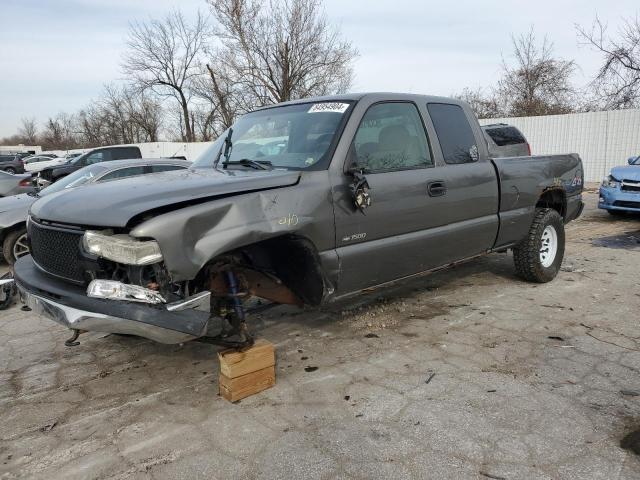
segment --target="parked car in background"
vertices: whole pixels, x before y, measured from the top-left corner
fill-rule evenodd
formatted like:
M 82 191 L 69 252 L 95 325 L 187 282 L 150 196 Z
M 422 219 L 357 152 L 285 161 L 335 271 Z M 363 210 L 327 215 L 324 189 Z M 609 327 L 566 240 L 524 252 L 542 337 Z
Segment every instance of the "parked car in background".
M 489 155 L 494 158 L 524 156 L 531 156 L 531 151 L 530 146 L 523 134 L 515 127 L 503 123 L 500 123 L 481 126 L 488 143 Z
M 29 174 L 11 174 L 0 170 L 0 197 L 4 197 L 31 192 L 35 190 L 32 180 L 32 176 Z
M 8 155 L 0 155 L 0 171 L 4 171 L 11 174 L 20 173 L 24 173 L 24 165 L 22 160 L 19 155 L 12 154 Z
M 627 160 L 628 165 L 624 166 L 614 167 L 606 177 L 604 178 L 599 190 L 599 199 L 598 208 L 607 210 L 610 215 L 622 215 L 628 212 L 640 213 L 640 156 L 634 156 Z
M 32 255 L 20 258 L 14 265 L 15 281 L 28 307 L 73 330 L 133 334 L 166 343 L 178 343 L 213 334 L 210 342 L 239 347 L 252 343 L 245 324 L 246 309 L 260 299 L 278 304 L 319 306 L 398 280 L 434 271 L 487 253 L 512 249 L 516 272 L 528 282 L 550 282 L 560 270 L 565 246 L 565 224 L 580 216 L 582 209 L 583 164 L 577 154 L 490 158 L 481 128 L 467 103 L 447 98 L 405 94 L 373 93 L 314 98 L 274 105 L 244 115 L 185 172 L 167 172 L 159 182 L 139 177 L 48 196 L 31 205 L 28 227 Z
M 136 146 L 115 146 L 113 147 L 103 147 L 92 149 L 62 165 L 48 167 L 40 170 L 36 181 L 39 186 L 43 187 L 55 182 L 64 177 L 86 166 L 99 163 L 116 160 L 142 158 L 140 148 Z
M 33 192 L 0 199 L 0 238 L 3 256 L 8 263 L 13 264 L 17 258 L 30 252 L 26 236 L 26 220 L 30 206 L 40 198 L 45 197 L 54 193 L 81 186 L 111 181 L 128 177 L 144 175 L 176 170 L 185 170 L 191 166 L 191 162 L 176 160 L 154 159 L 134 159 L 95 164 L 83 168 L 67 176 L 58 182 L 35 193 Z
M 24 167 L 25 171 L 32 173 L 38 172 L 45 168 L 63 164 L 70 160 L 64 157 L 51 157 L 47 155 L 36 155 L 24 159 Z

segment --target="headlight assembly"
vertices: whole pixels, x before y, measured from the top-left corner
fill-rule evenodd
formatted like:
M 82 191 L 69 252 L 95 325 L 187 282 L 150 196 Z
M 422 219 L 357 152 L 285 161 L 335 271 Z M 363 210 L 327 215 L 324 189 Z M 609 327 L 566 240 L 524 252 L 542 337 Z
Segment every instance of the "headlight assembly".
M 617 188 L 619 184 L 618 180 L 616 180 L 613 176 L 609 175 L 603 179 L 602 184 L 603 187 L 613 188 Z
M 158 243 L 152 240 L 146 241 L 141 241 L 125 234 L 108 235 L 94 231 L 86 231 L 83 237 L 83 246 L 87 252 L 112 261 L 129 265 L 147 265 L 159 262 L 163 259 Z

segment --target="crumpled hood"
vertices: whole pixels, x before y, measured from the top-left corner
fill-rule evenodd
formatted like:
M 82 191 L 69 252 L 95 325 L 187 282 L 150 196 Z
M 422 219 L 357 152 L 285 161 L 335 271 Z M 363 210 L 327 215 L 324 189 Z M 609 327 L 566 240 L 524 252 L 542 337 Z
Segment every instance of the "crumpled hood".
M 153 209 L 180 203 L 214 198 L 221 195 L 238 194 L 254 190 L 262 190 L 294 185 L 299 179 L 301 172 L 282 170 L 261 171 L 194 169 L 153 174 L 94 184 L 55 193 L 38 200 L 31 208 L 31 215 L 39 219 L 69 224 L 105 227 L 125 227 L 130 219 L 137 215 Z
M 611 170 L 611 174 L 615 179 L 620 180 L 627 180 L 640 181 L 640 166 L 632 165 L 624 166 L 615 167 Z

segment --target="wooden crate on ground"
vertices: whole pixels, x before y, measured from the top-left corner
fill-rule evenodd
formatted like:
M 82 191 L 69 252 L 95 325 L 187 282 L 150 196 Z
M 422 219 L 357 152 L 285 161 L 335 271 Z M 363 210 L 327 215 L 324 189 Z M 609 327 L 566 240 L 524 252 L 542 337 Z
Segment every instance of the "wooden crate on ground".
M 253 346 L 240 350 L 228 350 L 218 353 L 220 367 L 219 384 L 220 395 L 232 402 L 242 399 L 271 387 L 275 384 L 275 350 L 273 344 L 263 339 L 256 341 Z

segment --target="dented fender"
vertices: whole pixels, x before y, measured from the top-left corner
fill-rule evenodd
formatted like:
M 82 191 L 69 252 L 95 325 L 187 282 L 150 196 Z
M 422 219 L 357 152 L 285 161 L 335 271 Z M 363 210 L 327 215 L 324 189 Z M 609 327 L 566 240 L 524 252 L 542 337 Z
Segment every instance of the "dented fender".
M 134 227 L 130 233 L 133 237 L 152 238 L 159 243 L 165 264 L 174 282 L 192 280 L 209 261 L 227 252 L 261 241 L 289 234 L 293 234 L 314 239 L 314 246 L 322 259 L 322 252 L 335 250 L 335 231 L 329 225 L 333 226 L 333 208 L 328 171 L 302 172 L 298 185 L 240 194 L 185 207 L 166 213 L 160 214 Z

